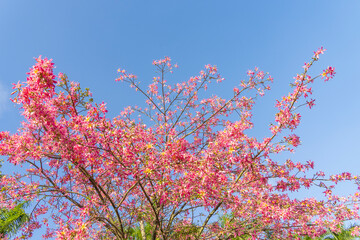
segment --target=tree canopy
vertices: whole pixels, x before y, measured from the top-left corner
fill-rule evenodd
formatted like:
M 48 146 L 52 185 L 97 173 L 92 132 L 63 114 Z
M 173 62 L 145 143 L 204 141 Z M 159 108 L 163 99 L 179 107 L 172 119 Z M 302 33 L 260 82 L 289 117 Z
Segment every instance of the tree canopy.
M 109 119 L 105 103 L 94 103 L 90 89 L 81 90 L 79 83 L 69 81 L 65 74 L 59 73 L 56 77 L 52 60 L 38 57 L 25 82 L 14 84 L 14 97 L 12 101 L 20 105 L 25 119 L 18 133 L 0 132 L 0 153 L 7 157 L 10 164 L 24 166 L 26 171 L 2 178 L 0 184 L 3 189 L 0 198 L 1 205 L 12 208 L 19 202 L 30 201 L 35 202 L 29 223 L 23 233 L 23 237 L 31 237 L 33 231 L 44 226 L 48 228 L 44 238 L 68 239 L 132 239 L 138 229 L 143 240 L 145 231 L 151 239 L 233 239 L 244 235 L 257 239 L 267 239 L 270 234 L 273 239 L 293 239 L 298 236 L 318 237 L 329 229 L 336 231 L 344 220 L 359 219 L 358 208 L 359 191 L 354 195 L 342 197 L 333 194 L 333 188 L 340 181 L 352 181 L 358 185 L 357 177 L 345 172 L 326 177 L 322 170 L 308 177 L 307 171 L 314 168 L 314 162 L 295 162 L 289 159 L 285 162 L 275 159 L 278 154 L 285 151 L 293 151 L 300 143 L 300 137 L 293 132 L 299 126 L 301 118 L 300 110 L 306 107 L 313 108 L 315 99 L 308 99 L 312 93 L 311 84 L 321 78 L 328 81 L 335 75 L 334 68 L 329 67 L 319 74 L 310 77 L 310 68 L 325 50 L 321 47 L 303 67 L 303 72 L 295 76 L 290 93 L 276 101 L 276 114 L 267 134 L 262 140 L 248 135 L 253 127 L 251 116 L 255 101 L 269 90 L 273 78 L 257 68 L 248 71 L 246 79 L 233 89 L 228 100 L 217 96 L 204 97 L 203 92 L 224 80 L 220 75 L 216 66 L 208 65 L 197 75 L 184 82 L 172 83 L 169 78 L 176 67 L 168 57 L 153 62 L 157 74 L 145 89 L 135 75 L 120 68 L 118 80 L 127 83 L 145 98 L 146 107 L 128 107 L 115 118 Z M 313 187 L 323 188 L 323 199 L 313 198 L 298 199 L 291 197 L 289 193 Z M 231 216 L 222 221 L 221 215 Z

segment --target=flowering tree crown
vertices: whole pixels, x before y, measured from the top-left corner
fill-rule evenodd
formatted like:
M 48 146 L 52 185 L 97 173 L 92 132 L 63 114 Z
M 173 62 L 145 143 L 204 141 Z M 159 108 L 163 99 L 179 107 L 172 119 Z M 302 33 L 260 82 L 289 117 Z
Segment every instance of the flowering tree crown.
M 318 172 L 310 177 L 304 173 L 315 166 L 311 161 L 304 163 L 287 160 L 284 164 L 273 159 L 280 152 L 294 150 L 300 143 L 299 137 L 293 132 L 299 125 L 302 116 L 298 111 L 300 106 L 314 107 L 314 99 L 307 100 L 312 93 L 311 85 L 319 76 L 327 81 L 335 75 L 334 68 L 329 67 L 313 78 L 307 72 L 323 52 L 321 47 L 304 67 L 304 72 L 296 76 L 290 93 L 276 102 L 277 112 L 267 137 L 260 139 L 249 136 L 246 131 L 253 127 L 251 116 L 256 97 L 264 95 L 273 79 L 267 74 L 257 68 L 247 73 L 247 79 L 234 88 L 230 99 L 213 96 L 203 99 L 201 92 L 206 90 L 211 84 L 223 82 L 216 66 L 206 65 L 199 75 L 180 83 L 170 84 L 167 78 L 177 65 L 173 65 L 169 57 L 152 62 L 158 74 L 147 88 L 142 87 L 136 76 L 120 68 L 118 80 L 127 83 L 146 98 L 147 108 L 126 108 L 119 116 L 112 119 L 108 119 L 105 103 L 93 103 L 91 91 L 81 89 L 78 83 L 70 82 L 65 74 L 53 74 L 54 66 L 51 60 L 39 57 L 28 75 L 26 82 L 14 85 L 14 102 L 20 104 L 25 120 L 16 134 L 0 132 L 0 153 L 7 157 L 10 164 L 26 166 L 26 172 L 4 176 L 1 180 L 2 193 L 0 199 L 2 206 L 13 207 L 19 201 L 32 201 L 34 206 L 29 224 L 23 229 L 23 237 L 31 237 L 32 231 L 44 225 L 48 228 L 44 238 L 69 239 L 133 239 L 135 229 L 140 229 L 144 240 L 147 234 L 152 239 L 229 239 L 239 236 L 250 236 L 255 239 L 271 238 L 292 239 L 303 235 L 318 236 L 329 229 L 336 230 L 344 220 L 358 219 L 358 208 L 356 204 L 360 193 L 342 198 L 332 194 L 333 185 L 342 180 L 357 180 L 348 172 L 325 178 L 324 172 Z M 289 197 L 289 193 L 314 186 L 324 187 L 324 201 L 311 198 L 300 200 Z M 134 121 L 134 112 L 141 113 L 141 121 Z M 237 116 L 237 121 L 230 121 L 228 116 Z

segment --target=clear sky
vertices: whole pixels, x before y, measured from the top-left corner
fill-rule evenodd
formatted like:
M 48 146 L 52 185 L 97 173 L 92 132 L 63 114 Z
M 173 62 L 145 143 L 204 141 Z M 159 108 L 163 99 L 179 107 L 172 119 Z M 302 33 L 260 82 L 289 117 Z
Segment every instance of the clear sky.
M 297 73 L 301 73 L 303 63 L 309 60 L 314 50 L 322 46 L 328 50 L 312 70 L 313 74 L 330 65 L 335 67 L 337 73 L 336 78 L 326 84 L 320 81 L 313 86 L 314 95 L 317 99 L 315 109 L 304 111 L 301 127 L 295 132 L 300 135 L 302 144 L 292 158 L 301 161 L 314 160 L 316 169 L 331 173 L 345 171 L 360 174 L 359 144 L 360 126 L 359 90 L 360 86 L 360 0 L 315 0 L 292 1 L 278 0 L 227 0 L 223 1 L 203 0 L 142 0 L 108 0 L 104 1 L 84 0 L 64 0 L 60 1 L 36 0 L 0 0 L 0 130 L 16 131 L 22 119 L 17 106 L 10 102 L 11 82 L 25 81 L 27 72 L 39 55 L 53 59 L 57 67 L 56 72 L 65 72 L 72 81 L 80 82 L 81 86 L 91 88 L 96 102 L 107 101 L 110 116 L 115 116 L 127 105 L 140 104 L 143 99 L 124 84 L 115 82 L 117 67 L 122 67 L 137 75 L 144 84 L 151 81 L 154 71 L 151 60 L 169 56 L 180 65 L 171 81 L 181 81 L 198 74 L 205 64 L 216 64 L 226 81 L 216 92 L 222 96 L 230 96 L 232 87 L 246 77 L 246 71 L 256 66 L 272 75 L 274 79 L 273 90 L 258 102 L 255 111 L 255 136 L 265 136 L 269 133 L 267 124 L 273 119 L 274 100 L 290 91 L 289 84 Z M 351 190 L 343 187 L 344 192 Z

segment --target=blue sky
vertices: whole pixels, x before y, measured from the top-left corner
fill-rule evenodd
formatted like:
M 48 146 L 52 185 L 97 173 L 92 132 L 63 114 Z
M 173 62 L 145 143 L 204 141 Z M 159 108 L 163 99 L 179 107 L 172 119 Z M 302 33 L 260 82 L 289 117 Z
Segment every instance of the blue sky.
M 0 0 L 0 130 L 16 131 L 21 119 L 17 106 L 9 102 L 12 82 L 25 81 L 28 70 L 34 63 L 34 57 L 41 55 L 53 59 L 57 67 L 56 71 L 66 73 L 71 80 L 80 82 L 81 86 L 91 88 L 96 102 L 107 101 L 110 116 L 115 116 L 126 106 L 141 103 L 143 99 L 124 84 L 114 82 L 117 68 L 122 67 L 138 75 L 142 83 L 150 82 L 154 72 L 151 61 L 169 55 L 179 66 L 171 81 L 182 81 L 196 74 L 208 63 L 217 65 L 226 82 L 215 93 L 225 97 L 245 76 L 247 70 L 256 66 L 274 76 L 273 90 L 258 102 L 255 109 L 255 136 L 267 136 L 268 124 L 273 118 L 275 99 L 290 91 L 289 84 L 295 74 L 301 72 L 303 63 L 309 60 L 314 50 L 322 46 L 328 50 L 313 69 L 313 74 L 330 65 L 336 67 L 337 77 L 326 84 L 320 81 L 314 84 L 314 95 L 317 99 L 315 108 L 310 111 L 304 109 L 302 125 L 296 132 L 300 135 L 302 143 L 293 158 L 300 161 L 314 160 L 316 168 L 329 173 L 344 171 L 360 174 L 359 147 L 360 126 L 359 122 L 360 112 L 359 103 L 360 75 L 360 1 L 313 0 L 297 1 L 262 0 L 240 1 L 184 0 L 180 1 L 162 0 L 145 1 L 133 0 L 109 0 L 105 1 L 83 0 L 70 1 L 22 0 Z M 347 187 L 342 189 L 344 193 L 351 190 Z

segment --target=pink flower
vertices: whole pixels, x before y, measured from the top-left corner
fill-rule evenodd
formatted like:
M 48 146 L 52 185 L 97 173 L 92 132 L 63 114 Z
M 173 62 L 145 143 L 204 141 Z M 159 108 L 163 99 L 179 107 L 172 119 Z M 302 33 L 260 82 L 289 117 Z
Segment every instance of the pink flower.
M 359 236 L 360 234 L 360 227 L 359 226 L 355 226 L 351 231 L 351 235 L 354 236 Z
M 310 109 L 315 105 L 314 101 L 315 103 L 315 99 L 311 99 L 311 100 L 306 102 L 306 103 L 309 107 Z
M 285 137 L 286 141 L 293 146 L 296 147 L 300 145 L 300 139 L 297 135 L 293 134 L 288 137 Z
M 316 60 L 320 59 L 319 58 L 319 55 L 323 54 L 323 53 L 327 50 L 322 47 L 318 49 L 318 50 L 314 52 L 314 54 L 313 58 Z
M 336 73 L 334 68 L 330 66 L 326 69 L 325 69 L 321 75 L 323 76 L 321 77 L 326 79 L 324 80 L 327 81 L 331 79 L 335 76 Z

